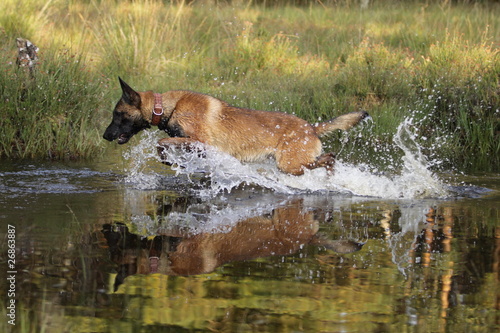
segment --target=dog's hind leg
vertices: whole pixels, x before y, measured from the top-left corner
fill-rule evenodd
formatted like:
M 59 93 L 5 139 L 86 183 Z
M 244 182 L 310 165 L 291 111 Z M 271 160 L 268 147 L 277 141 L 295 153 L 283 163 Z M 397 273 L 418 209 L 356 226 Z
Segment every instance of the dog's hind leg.
M 302 136 L 298 135 L 292 139 L 294 140 L 283 140 L 279 148 L 275 154 L 276 162 L 279 169 L 283 172 L 295 175 L 302 175 L 306 169 L 313 169 L 321 167 L 325 167 L 329 172 L 333 172 L 333 170 L 335 159 L 335 155 L 332 153 L 321 154 L 322 148 L 321 141 L 315 136 Z
M 312 162 L 301 161 L 300 156 L 294 156 L 290 158 L 282 158 L 285 156 L 281 156 L 277 161 L 278 168 L 283 172 L 298 176 L 303 174 L 306 169 L 313 169 L 323 167 L 327 170 L 328 173 L 332 174 L 334 169 L 335 159 L 335 153 L 326 153 L 321 155 L 316 158 L 313 157 L 308 160 L 312 160 Z
M 170 149 L 178 149 L 182 150 L 186 152 L 193 152 L 197 153 L 199 157 L 205 157 L 205 152 L 202 147 L 202 143 L 198 141 L 194 140 L 190 138 L 176 137 L 168 137 L 170 138 L 165 138 L 158 141 L 157 150 L 158 154 L 160 158 L 164 164 L 171 165 L 167 160 L 167 156 L 166 152 Z
M 335 162 L 335 154 L 331 152 L 332 153 L 326 153 L 321 155 L 312 163 L 305 165 L 306 168 L 310 169 L 314 169 L 320 167 L 324 167 L 327 171 L 328 173 L 333 174 Z

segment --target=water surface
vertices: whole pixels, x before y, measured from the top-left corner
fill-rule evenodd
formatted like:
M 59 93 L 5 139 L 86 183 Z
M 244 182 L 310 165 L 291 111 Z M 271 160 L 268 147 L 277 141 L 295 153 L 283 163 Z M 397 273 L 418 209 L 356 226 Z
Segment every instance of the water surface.
M 121 149 L 98 163 L 76 164 L 2 161 L 0 173 L 2 253 L 2 272 L 15 280 L 1 279 L 3 310 L 2 331 L 12 330 L 10 302 L 15 301 L 15 331 L 88 332 L 346 332 L 491 332 L 500 329 L 500 193 L 500 174 L 490 174 L 446 178 L 410 168 L 396 176 L 379 175 L 341 161 L 334 181 L 319 173 L 296 178 L 276 174 L 265 165 L 250 169 L 219 157 L 202 160 L 191 159 L 189 164 L 171 170 L 157 161 L 147 152 L 150 138 L 146 138 L 121 157 Z M 8 259 L 9 235 L 15 236 L 15 265 L 10 268 Z M 425 178 L 409 183 L 420 171 Z

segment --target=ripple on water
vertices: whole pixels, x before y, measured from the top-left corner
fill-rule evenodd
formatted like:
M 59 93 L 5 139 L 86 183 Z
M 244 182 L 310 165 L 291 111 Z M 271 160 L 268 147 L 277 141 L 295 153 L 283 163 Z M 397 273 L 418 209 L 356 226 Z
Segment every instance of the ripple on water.
M 25 165 L 15 165 L 7 171 L 0 171 L 0 191 L 10 197 L 18 195 L 43 193 L 44 194 L 51 194 L 95 193 L 106 190 L 109 186 L 117 177 L 116 175 L 96 171 L 86 168 L 76 168 L 62 167 L 59 165 L 43 165 L 27 164 Z

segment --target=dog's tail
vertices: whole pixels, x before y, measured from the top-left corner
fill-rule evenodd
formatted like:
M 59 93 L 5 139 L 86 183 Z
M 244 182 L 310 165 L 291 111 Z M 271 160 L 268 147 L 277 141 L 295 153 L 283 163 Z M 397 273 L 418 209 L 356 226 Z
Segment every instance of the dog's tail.
M 365 111 L 356 111 L 358 112 L 353 112 L 342 115 L 325 122 L 313 124 L 316 134 L 321 137 L 326 135 L 337 129 L 344 130 L 348 130 L 355 126 L 363 120 L 371 116 Z

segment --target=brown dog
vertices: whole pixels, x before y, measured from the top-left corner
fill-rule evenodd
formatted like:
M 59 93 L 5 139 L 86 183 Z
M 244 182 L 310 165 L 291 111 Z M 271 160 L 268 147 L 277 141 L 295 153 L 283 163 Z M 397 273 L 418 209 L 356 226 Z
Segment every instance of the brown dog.
M 332 172 L 334 163 L 334 153 L 322 154 L 322 145 L 319 137 L 338 129 L 347 131 L 369 115 L 365 112 L 353 112 L 340 116 L 329 121 L 312 125 L 300 118 L 286 113 L 261 111 L 235 107 L 214 97 L 190 91 L 169 91 L 162 94 L 156 94 L 151 91 L 137 92 L 119 78 L 123 93 L 113 112 L 113 119 L 102 137 L 110 141 L 117 139 L 119 144 L 124 144 L 136 133 L 153 125 L 167 132 L 170 137 L 159 140 L 158 150 L 161 157 L 164 149 L 171 146 L 188 148 L 197 142 L 212 146 L 235 157 L 244 163 L 261 160 L 267 157 L 274 157 L 279 169 L 283 172 L 295 175 L 302 175 L 305 169 L 325 167 Z

